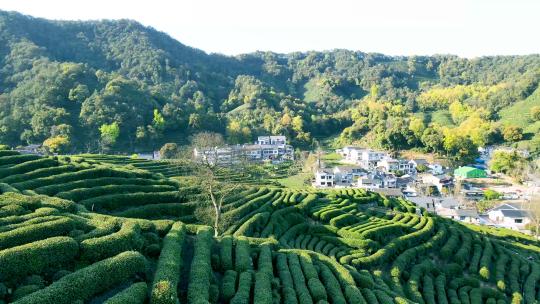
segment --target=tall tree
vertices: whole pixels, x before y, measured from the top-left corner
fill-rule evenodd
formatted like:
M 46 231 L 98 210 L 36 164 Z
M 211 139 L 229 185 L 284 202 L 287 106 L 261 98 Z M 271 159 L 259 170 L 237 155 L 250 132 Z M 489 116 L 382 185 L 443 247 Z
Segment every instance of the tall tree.
M 211 222 L 214 229 L 215 236 L 219 236 L 228 224 L 227 219 L 223 219 L 222 209 L 223 203 L 241 186 L 229 180 L 220 178 L 219 173 L 221 165 L 218 159 L 217 147 L 223 146 L 224 142 L 223 137 L 219 134 L 208 132 L 202 132 L 193 136 L 192 141 L 192 148 L 201 151 L 207 151 L 205 157 L 195 158 L 192 159 L 192 166 L 196 184 L 200 186 L 211 205 L 209 210 L 208 206 L 204 205 L 200 206 L 197 213 L 203 221 Z
M 110 149 L 116 142 L 120 134 L 120 128 L 118 122 L 114 122 L 110 124 L 103 124 L 99 129 L 101 136 L 101 141 L 102 149 Z

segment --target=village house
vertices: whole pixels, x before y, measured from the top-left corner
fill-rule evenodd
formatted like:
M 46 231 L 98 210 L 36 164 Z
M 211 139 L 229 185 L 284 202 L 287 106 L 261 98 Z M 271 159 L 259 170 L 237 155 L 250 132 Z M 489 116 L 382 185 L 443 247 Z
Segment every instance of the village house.
M 458 168 L 454 170 L 454 177 L 458 179 L 477 178 L 484 178 L 488 176 L 484 170 L 473 167 L 468 166 L 464 166 Z
M 443 188 L 447 188 L 448 189 L 452 187 L 453 185 L 453 181 L 451 177 L 444 175 L 435 175 L 427 173 L 428 174 L 422 174 L 421 177 L 421 182 L 425 184 L 431 184 L 437 187 L 438 191 L 441 193 L 443 192 Z
M 427 169 L 429 165 L 429 162 L 427 160 L 423 159 L 413 159 L 409 161 L 410 165 L 416 170 L 417 167 L 422 165 L 423 167 L 424 165 Z
M 358 183 L 357 183 L 359 188 L 371 190 L 374 189 L 381 188 L 383 187 L 383 183 L 382 179 L 365 176 L 358 179 Z
M 228 145 L 221 147 L 215 147 L 203 150 L 194 149 L 194 155 L 196 159 L 204 160 L 213 163 L 228 165 L 239 162 L 243 160 L 254 161 L 270 161 L 277 163 L 294 159 L 294 151 L 291 145 L 286 144 L 286 136 L 259 136 L 257 141 L 253 144 L 233 145 Z
M 387 153 L 385 152 L 370 150 L 363 150 L 357 161 L 357 163 L 361 165 L 363 168 L 368 169 L 372 169 L 376 167 L 378 162 L 384 159 L 389 157 Z
M 506 203 L 491 209 L 487 213 L 490 220 L 498 226 L 512 229 L 517 230 L 524 230 L 527 224 L 531 223 L 529 212 L 528 210 L 522 208 L 519 204 L 510 203 Z
M 357 184 L 359 188 L 367 189 L 390 188 L 396 188 L 397 184 L 397 177 L 393 174 L 389 174 L 378 172 L 379 173 L 374 173 L 359 177 Z
M 409 161 L 402 159 L 392 159 L 394 158 L 387 157 L 377 162 L 377 168 L 381 168 L 384 172 L 393 172 L 400 171 L 406 174 L 411 174 L 415 173 L 415 168 L 413 164 Z
M 377 164 L 377 162 L 389 156 L 386 152 L 378 151 L 356 147 L 347 146 L 343 148 L 335 151 L 343 157 L 343 161 L 348 163 L 361 165 L 365 169 L 373 169 Z
M 41 145 L 37 144 L 29 144 L 31 145 L 24 146 L 20 146 L 15 148 L 14 150 L 22 154 L 28 154 L 43 155 L 43 148 Z
M 366 173 L 363 169 L 358 166 L 337 166 L 333 168 L 333 173 L 335 177 L 336 183 L 349 184 L 353 183 L 354 180 L 359 177 L 366 174 Z
M 429 171 L 431 174 L 438 175 L 444 174 L 444 169 L 442 165 L 435 163 L 428 165 Z
M 436 209 L 436 214 L 443 217 L 464 222 L 468 223 L 477 224 L 480 222 L 480 218 L 476 209 L 469 208 L 465 209 L 459 208 L 448 208 L 440 207 Z
M 363 149 L 357 147 L 347 146 L 340 149 L 337 149 L 336 152 L 342 156 L 344 161 L 350 163 L 356 163 L 358 155 L 358 151 L 362 151 Z
M 315 181 L 313 185 L 313 186 L 318 187 L 334 187 L 335 183 L 334 174 L 328 170 L 324 169 L 319 169 L 315 174 Z

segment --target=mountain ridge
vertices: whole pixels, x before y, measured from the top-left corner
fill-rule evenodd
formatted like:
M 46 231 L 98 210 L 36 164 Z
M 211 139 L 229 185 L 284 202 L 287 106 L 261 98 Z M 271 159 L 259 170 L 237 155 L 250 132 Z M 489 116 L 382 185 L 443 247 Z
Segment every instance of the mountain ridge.
M 406 112 L 398 124 L 409 124 L 412 114 L 448 110 L 451 103 L 458 102 L 475 110 L 469 112 L 487 112 L 480 117 L 487 122 L 496 122 L 501 109 L 532 94 L 539 82 L 540 55 L 495 56 L 467 59 L 452 55 L 422 56 L 395 56 L 338 49 L 330 51 L 296 52 L 285 54 L 270 52 L 257 52 L 232 56 L 210 53 L 185 45 L 167 34 L 129 19 L 89 21 L 53 21 L 0 10 L 0 76 L 0 100 L 8 105 L 0 115 L 0 141 L 13 145 L 42 142 L 47 139 L 62 136 L 70 138 L 69 149 L 96 151 L 100 146 L 100 126 L 118 121 L 123 136 L 109 148 L 118 150 L 158 148 L 163 142 L 185 139 L 191 134 L 205 130 L 224 133 L 230 142 L 248 141 L 257 133 L 287 134 L 298 146 L 310 146 L 315 138 L 339 135 L 342 142 L 354 142 L 367 132 L 375 132 L 378 145 L 387 148 L 427 147 L 420 135 L 402 134 L 398 143 L 388 143 L 395 134 L 383 134 L 384 125 L 364 121 L 371 115 L 364 107 L 372 101 L 387 108 L 386 113 L 401 112 L 391 107 L 402 106 Z M 165 117 L 165 125 L 160 130 L 152 124 L 153 109 Z M 424 96 L 433 92 L 441 99 L 422 104 Z M 440 88 L 462 91 L 439 97 Z M 360 127 L 358 117 L 353 117 L 359 110 L 365 118 Z M 20 126 L 14 126 L 11 115 L 20 120 Z M 380 122 L 388 125 L 389 117 L 383 117 Z M 425 129 L 434 123 L 425 119 Z M 86 114 L 103 112 L 92 118 Z M 137 108 L 149 113 L 134 113 Z M 93 142 L 85 147 L 81 142 Z M 106 86 L 118 88 L 107 91 Z M 60 84 L 53 88 L 50 83 Z

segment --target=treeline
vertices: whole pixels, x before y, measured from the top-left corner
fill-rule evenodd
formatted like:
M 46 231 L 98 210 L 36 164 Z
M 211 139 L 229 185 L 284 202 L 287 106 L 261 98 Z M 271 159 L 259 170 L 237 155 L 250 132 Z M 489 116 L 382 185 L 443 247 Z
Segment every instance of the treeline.
M 418 147 L 451 155 L 468 147 L 456 147 L 446 142 L 456 141 L 465 146 L 517 141 L 534 135 L 498 122 L 501 110 L 533 94 L 540 80 L 540 56 L 505 56 L 465 59 L 450 55 L 398 57 L 344 50 L 283 54 L 260 52 L 232 57 L 206 53 L 183 45 L 165 34 L 130 20 L 79 22 L 51 21 L 0 11 L 0 112 L 0 142 L 12 145 L 42 143 L 53 152 L 112 150 L 143 150 L 156 149 L 166 142 L 183 142 L 191 134 L 201 131 L 212 131 L 224 134 L 231 143 L 250 141 L 259 133 L 287 134 L 297 146 L 310 147 L 315 139 L 339 135 L 340 141 L 349 143 L 364 139 L 375 145 L 391 149 Z M 453 133 L 459 134 L 459 140 L 453 140 Z M 442 143 L 431 141 L 435 138 L 442 139 Z

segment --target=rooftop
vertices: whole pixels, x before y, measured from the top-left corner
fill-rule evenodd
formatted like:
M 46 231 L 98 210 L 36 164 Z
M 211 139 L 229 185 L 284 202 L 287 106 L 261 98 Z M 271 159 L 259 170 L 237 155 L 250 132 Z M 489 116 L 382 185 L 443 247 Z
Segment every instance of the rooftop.
M 502 209 L 504 210 L 499 210 L 502 212 L 503 216 L 511 218 L 522 218 L 527 217 L 529 216 L 528 211 L 524 210 L 510 210 Z
M 374 192 L 387 196 L 401 196 L 403 195 L 402 191 L 398 188 L 377 188 L 370 191 Z

